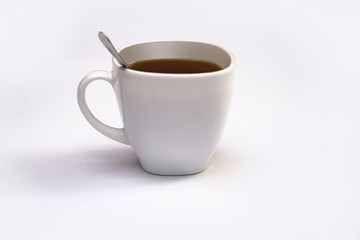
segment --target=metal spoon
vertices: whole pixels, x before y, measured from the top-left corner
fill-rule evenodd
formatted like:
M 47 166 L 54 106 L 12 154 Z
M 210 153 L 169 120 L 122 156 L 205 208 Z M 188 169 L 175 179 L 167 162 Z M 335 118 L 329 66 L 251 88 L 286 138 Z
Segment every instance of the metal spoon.
M 100 31 L 98 34 L 99 39 L 100 39 L 103 44 L 113 56 L 123 67 L 128 68 L 130 67 L 126 64 L 126 63 L 122 58 L 119 53 L 118 53 L 108 37 L 102 32 Z

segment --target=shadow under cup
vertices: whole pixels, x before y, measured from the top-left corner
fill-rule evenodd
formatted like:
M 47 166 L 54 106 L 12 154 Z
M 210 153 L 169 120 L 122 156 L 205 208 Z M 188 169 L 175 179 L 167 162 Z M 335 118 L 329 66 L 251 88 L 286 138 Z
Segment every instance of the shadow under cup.
M 112 139 L 132 146 L 144 170 L 153 174 L 168 175 L 183 175 L 201 172 L 208 166 L 210 158 L 214 153 L 219 142 L 226 122 L 232 91 L 234 67 L 234 58 L 229 52 L 218 46 L 209 43 L 182 41 L 164 41 L 162 42 L 149 42 L 135 44 L 119 49 L 122 58 L 128 63 L 145 60 L 166 59 L 187 59 L 207 61 L 215 63 L 224 69 L 212 72 L 186 74 L 145 72 L 124 68 L 114 59 L 111 73 L 99 71 L 88 74 L 80 83 L 78 93 L 79 106 L 88 122 L 98 131 Z M 87 107 L 84 97 L 85 88 L 93 80 L 104 80 L 112 84 L 124 125 L 122 129 L 113 128 L 102 123 L 95 118 Z

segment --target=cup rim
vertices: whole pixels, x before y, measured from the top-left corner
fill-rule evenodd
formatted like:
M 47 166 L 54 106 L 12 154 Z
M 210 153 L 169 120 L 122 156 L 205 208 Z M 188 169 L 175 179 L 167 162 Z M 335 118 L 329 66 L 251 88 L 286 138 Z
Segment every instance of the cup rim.
M 112 57 L 113 66 L 127 72 L 133 74 L 138 74 L 144 76 L 152 76 L 165 77 L 163 76 L 170 77 L 168 76 L 174 77 L 178 77 L 182 78 L 186 77 L 201 77 L 210 75 L 214 75 L 223 74 L 230 71 L 234 68 L 235 64 L 235 58 L 231 52 L 229 51 L 224 47 L 216 44 L 200 41 L 173 40 L 166 40 L 162 41 L 149 41 L 139 42 L 127 45 L 124 46 L 117 49 L 118 53 L 119 52 L 127 48 L 137 45 L 151 43 L 165 43 L 169 42 L 196 43 L 205 44 L 220 48 L 222 50 L 229 56 L 230 60 L 230 64 L 226 67 L 220 70 L 211 72 L 197 73 L 164 73 L 148 72 L 131 69 L 124 68 L 124 67 L 120 65 L 114 57 Z

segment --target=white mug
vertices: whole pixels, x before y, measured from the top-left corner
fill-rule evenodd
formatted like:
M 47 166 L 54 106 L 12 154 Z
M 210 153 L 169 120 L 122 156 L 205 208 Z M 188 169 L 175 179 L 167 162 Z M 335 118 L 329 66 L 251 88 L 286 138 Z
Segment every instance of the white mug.
M 104 135 L 123 144 L 131 145 L 135 152 L 144 170 L 150 173 L 164 175 L 181 175 L 198 173 L 206 169 L 221 137 L 226 121 L 231 98 L 235 60 L 231 53 L 220 47 L 209 43 L 185 41 L 162 41 L 139 43 L 124 47 L 118 50 L 125 61 L 129 63 L 143 60 L 171 58 L 192 59 L 208 61 L 218 64 L 224 69 L 213 72 L 184 74 L 143 72 L 122 67 L 116 60 L 112 59 L 113 64 L 112 72 L 99 71 L 91 72 L 82 79 L 78 87 L 77 98 L 79 106 L 86 120 L 97 130 Z M 121 116 L 124 124 L 124 128 L 114 128 L 99 121 L 90 111 L 86 102 L 85 91 L 88 84 L 96 80 L 105 80 L 113 86 Z

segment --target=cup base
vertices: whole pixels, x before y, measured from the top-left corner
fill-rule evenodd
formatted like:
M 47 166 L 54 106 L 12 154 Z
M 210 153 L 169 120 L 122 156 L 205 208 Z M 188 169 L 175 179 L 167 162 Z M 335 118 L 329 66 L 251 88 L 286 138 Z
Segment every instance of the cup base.
M 162 171 L 151 170 L 146 168 L 143 166 L 142 165 L 143 170 L 148 173 L 151 174 L 161 176 L 179 176 L 194 175 L 202 172 L 207 169 L 207 166 L 206 166 L 203 168 L 195 170 L 189 171 L 179 171 L 175 170 L 165 171 L 162 170 Z

